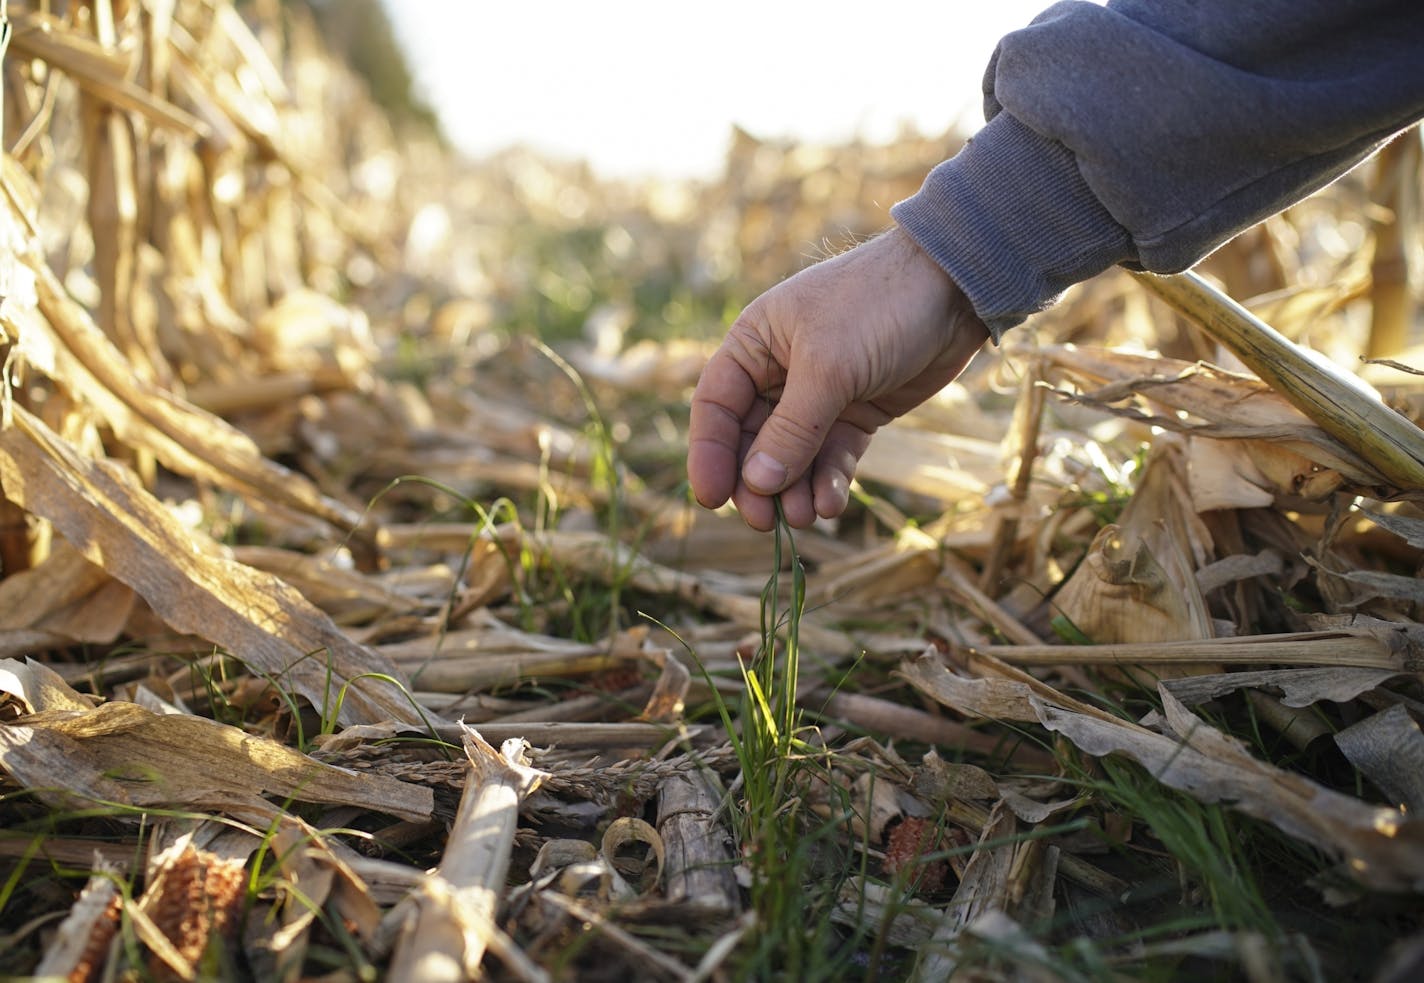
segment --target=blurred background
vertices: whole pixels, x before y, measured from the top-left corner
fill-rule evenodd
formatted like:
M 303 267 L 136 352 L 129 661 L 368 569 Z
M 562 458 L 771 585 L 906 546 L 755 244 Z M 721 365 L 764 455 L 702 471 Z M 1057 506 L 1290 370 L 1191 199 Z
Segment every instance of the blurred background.
M 996 4 L 930 5 L 897 0 L 876 4 L 729 1 L 695 7 L 630 0 L 597 5 L 557 2 L 499 4 L 442 0 L 253 0 L 248 8 L 261 24 L 289 24 L 289 44 L 309 17 L 321 46 L 348 67 L 384 117 L 376 120 L 329 88 L 320 95 L 332 115 L 319 126 L 340 132 L 355 181 L 347 200 L 360 211 L 369 196 L 377 235 L 401 246 L 400 277 L 379 276 L 360 259 L 319 270 L 317 287 L 388 313 L 384 326 L 419 350 L 431 333 L 457 339 L 492 330 L 583 343 L 610 354 L 642 339 L 713 339 L 742 305 L 776 281 L 887 226 L 889 206 L 917 189 L 929 167 L 952 154 L 982 120 L 982 74 L 999 36 L 1031 21 L 1045 0 L 1009 0 Z
M 383 0 L 396 37 L 410 64 L 416 93 L 433 109 L 454 146 L 480 156 L 517 143 L 559 157 L 587 159 L 602 176 L 714 177 L 721 166 L 734 124 L 761 138 L 788 138 L 819 143 L 842 142 L 858 137 L 885 143 L 906 127 L 932 134 L 980 118 L 980 79 L 998 36 L 1027 23 L 1049 0 L 1011 0 L 990 4 L 929 4 L 907 0 L 874 3 L 732 0 L 708 4 L 670 4 L 644 0 L 591 4 L 545 0 L 516 4 L 443 0 Z

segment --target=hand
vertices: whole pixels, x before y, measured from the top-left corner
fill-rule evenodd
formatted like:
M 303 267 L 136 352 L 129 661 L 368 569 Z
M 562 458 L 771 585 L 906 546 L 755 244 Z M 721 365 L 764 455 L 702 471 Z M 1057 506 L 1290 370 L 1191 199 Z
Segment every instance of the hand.
M 705 367 L 692 398 L 687 469 L 691 487 L 700 505 L 715 509 L 731 498 L 749 525 L 765 532 L 775 524 L 778 495 L 787 521 L 797 529 L 840 514 L 847 505 L 851 478 L 875 431 L 935 394 L 961 372 L 989 335 L 952 279 L 898 227 L 841 255 L 808 268 L 762 294 L 743 311 Z

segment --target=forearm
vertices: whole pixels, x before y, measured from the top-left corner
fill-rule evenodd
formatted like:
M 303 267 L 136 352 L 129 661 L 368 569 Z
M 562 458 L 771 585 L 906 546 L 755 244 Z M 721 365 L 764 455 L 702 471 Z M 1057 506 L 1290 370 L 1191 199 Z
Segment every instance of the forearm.
M 1053 301 L 1063 288 L 1120 262 L 1165 273 L 1186 268 L 1233 235 L 1339 176 L 1424 112 L 1424 5 L 1411 2 L 1135 0 L 1110 4 L 1060 3 L 1002 41 L 985 79 L 987 126 L 954 158 L 934 170 L 919 193 L 891 210 L 898 222 L 954 278 L 995 336 Z

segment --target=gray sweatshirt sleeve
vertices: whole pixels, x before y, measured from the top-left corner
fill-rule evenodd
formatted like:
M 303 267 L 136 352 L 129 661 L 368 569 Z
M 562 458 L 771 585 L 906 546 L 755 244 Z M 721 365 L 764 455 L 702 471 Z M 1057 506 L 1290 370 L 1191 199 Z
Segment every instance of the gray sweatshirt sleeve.
M 891 208 L 896 221 L 956 280 L 997 341 L 1003 331 L 1050 305 L 1065 288 L 1118 263 L 1162 273 L 1184 270 L 1232 236 L 1340 176 L 1424 113 L 1424 4 L 1416 0 L 1114 0 L 1105 7 L 1077 1 L 1054 4 L 1028 27 L 1002 38 L 984 78 L 986 124 L 955 157 L 933 169 L 918 193 Z

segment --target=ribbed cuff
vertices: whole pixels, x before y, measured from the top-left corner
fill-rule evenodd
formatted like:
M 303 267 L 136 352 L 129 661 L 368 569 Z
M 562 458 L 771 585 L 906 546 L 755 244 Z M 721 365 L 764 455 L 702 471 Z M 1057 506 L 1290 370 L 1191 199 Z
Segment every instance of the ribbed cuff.
M 1073 154 L 1063 145 L 1038 134 L 1002 111 L 973 137 L 955 157 L 932 170 L 918 193 L 892 207 L 891 215 L 961 288 L 997 343 L 1004 331 L 1051 305 L 1067 286 L 1091 277 L 1117 263 L 1135 259 L 1135 250 L 1128 232 L 1115 221 L 1089 189 L 1079 171 Z

